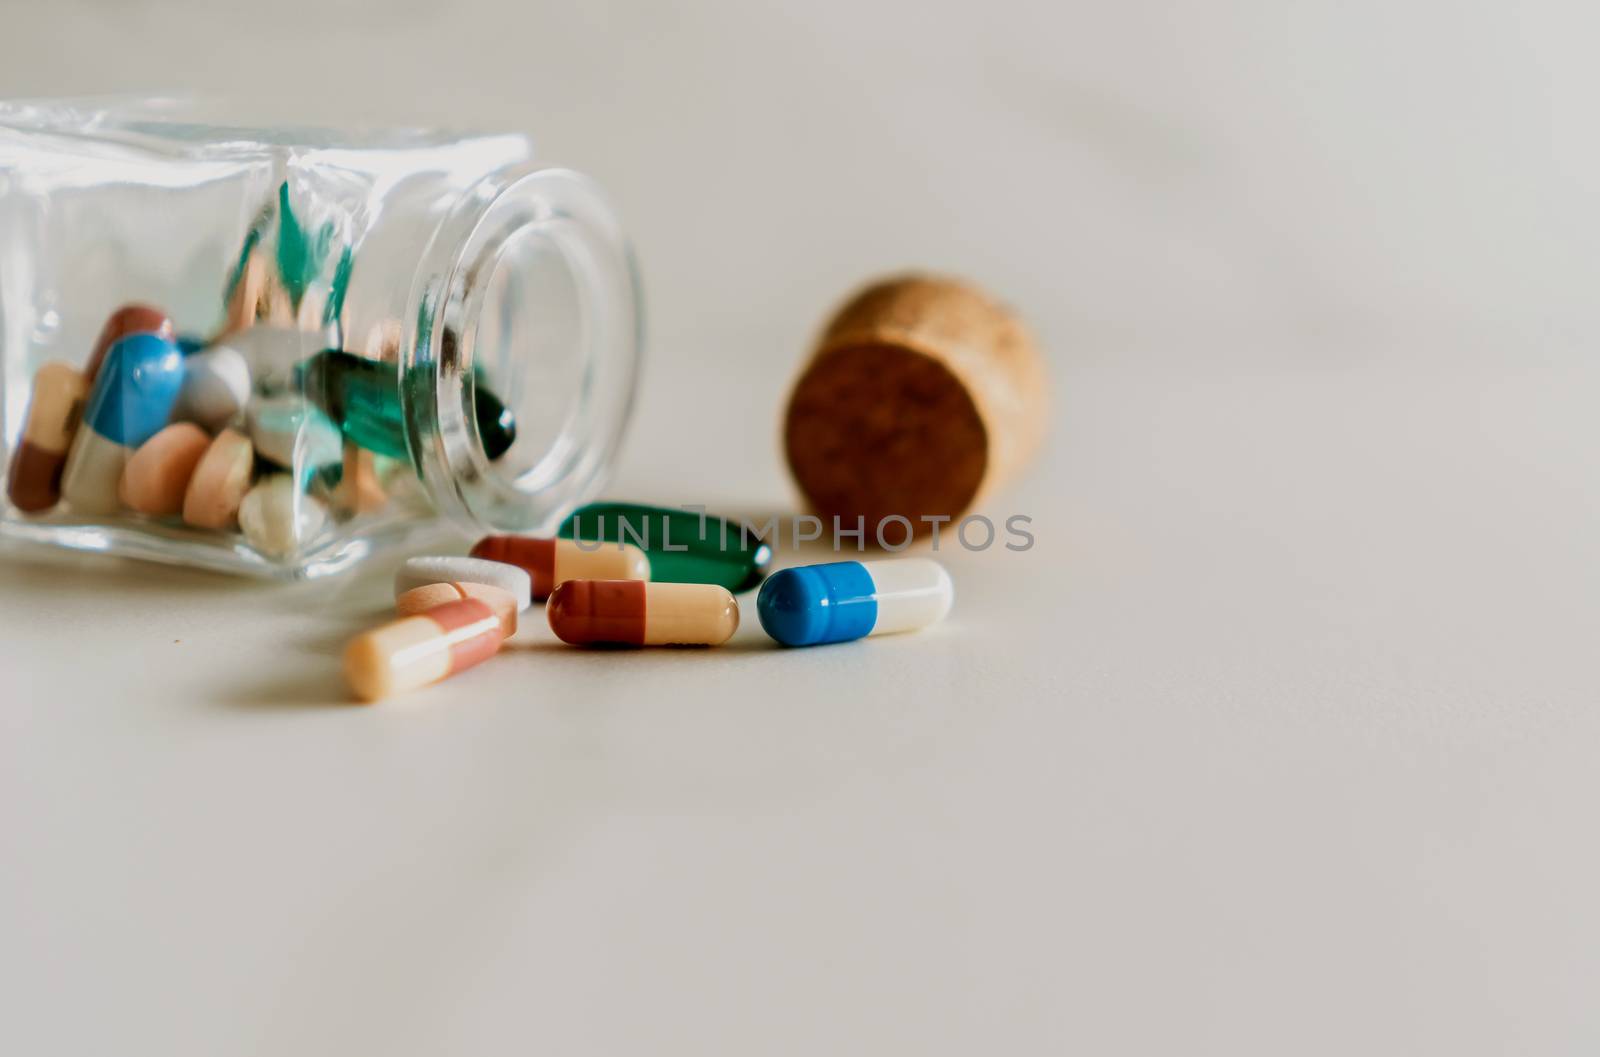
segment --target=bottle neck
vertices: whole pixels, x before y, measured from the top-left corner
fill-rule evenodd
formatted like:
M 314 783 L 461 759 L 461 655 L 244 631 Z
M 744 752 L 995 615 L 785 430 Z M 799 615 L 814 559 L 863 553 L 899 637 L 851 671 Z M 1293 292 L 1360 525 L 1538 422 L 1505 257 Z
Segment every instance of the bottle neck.
M 439 226 L 423 254 L 413 282 L 399 368 L 408 456 L 438 509 L 471 532 L 544 532 L 599 490 L 614 461 L 630 415 L 642 350 L 642 305 L 636 269 L 615 213 L 591 180 L 571 171 L 518 169 L 495 174 L 469 190 Z

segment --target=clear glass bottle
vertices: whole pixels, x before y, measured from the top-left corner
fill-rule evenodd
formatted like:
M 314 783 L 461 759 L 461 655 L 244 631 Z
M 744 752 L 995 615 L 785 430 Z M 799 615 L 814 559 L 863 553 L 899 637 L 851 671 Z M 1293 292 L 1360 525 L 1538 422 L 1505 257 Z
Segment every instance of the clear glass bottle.
M 443 514 L 470 532 L 545 532 L 598 490 L 617 451 L 631 408 L 641 350 L 641 306 L 636 271 L 616 216 L 594 184 L 574 171 L 536 166 L 526 137 L 393 130 L 346 134 L 313 129 L 229 126 L 194 102 L 139 101 L 108 104 L 0 102 L 0 410 L 7 479 L 0 529 L 46 543 L 271 576 L 310 577 L 345 569 L 374 548 Z

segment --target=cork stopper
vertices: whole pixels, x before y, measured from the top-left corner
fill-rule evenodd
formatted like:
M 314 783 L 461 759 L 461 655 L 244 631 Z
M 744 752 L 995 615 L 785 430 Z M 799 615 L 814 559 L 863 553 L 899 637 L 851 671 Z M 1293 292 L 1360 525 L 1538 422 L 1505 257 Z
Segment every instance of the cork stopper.
M 923 516 L 957 519 L 1019 472 L 1042 441 L 1048 405 L 1043 357 L 1013 314 L 975 287 L 953 279 L 913 276 L 887 279 L 868 286 L 839 309 L 824 330 L 791 395 L 785 419 L 784 442 L 789 466 L 806 500 L 817 514 L 852 527 L 864 517 L 869 536 L 890 515 L 906 517 L 919 537 L 933 531 Z M 898 541 L 904 528 L 889 533 Z

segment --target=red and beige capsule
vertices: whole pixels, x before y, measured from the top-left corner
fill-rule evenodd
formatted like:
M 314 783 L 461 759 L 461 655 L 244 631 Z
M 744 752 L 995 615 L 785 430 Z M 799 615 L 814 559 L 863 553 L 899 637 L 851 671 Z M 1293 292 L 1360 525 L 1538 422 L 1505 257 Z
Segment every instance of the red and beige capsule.
M 581 543 L 575 540 L 512 536 L 489 536 L 479 541 L 469 553 L 473 557 L 506 563 L 523 568 L 531 577 L 534 600 L 546 598 L 561 584 L 573 580 L 647 580 L 651 577 L 649 560 L 642 550 L 633 544 L 604 542 Z
M 516 633 L 518 622 L 518 598 L 509 591 L 489 584 L 453 581 L 430 584 L 413 588 L 400 594 L 396 600 L 396 611 L 403 616 L 423 614 L 437 606 L 467 598 L 475 598 L 489 605 L 501 619 L 504 638 L 509 638 Z
M 155 334 L 168 341 L 176 339 L 171 317 L 160 309 L 146 304 L 134 303 L 123 306 L 113 313 L 102 327 L 83 372 L 88 382 L 93 383 L 110 348 L 120 340 L 130 335 L 144 333 Z
M 12 503 L 20 510 L 31 513 L 45 511 L 55 506 L 59 499 L 63 469 L 81 417 L 89 386 L 83 373 L 63 363 L 46 363 L 36 374 L 24 425 L 9 471 L 7 489 Z
M 657 646 L 672 645 L 717 646 L 727 641 L 739 627 L 739 609 L 734 596 L 724 588 L 715 584 L 651 583 L 638 580 L 570 580 L 556 587 L 546 607 L 551 630 L 563 641 L 575 645 L 605 644 L 631 646 Z
M 363 633 L 350 642 L 343 656 L 346 678 L 355 696 L 370 703 L 396 693 L 427 686 L 479 663 L 496 653 L 505 639 L 503 617 L 493 607 L 479 598 L 461 598 Z

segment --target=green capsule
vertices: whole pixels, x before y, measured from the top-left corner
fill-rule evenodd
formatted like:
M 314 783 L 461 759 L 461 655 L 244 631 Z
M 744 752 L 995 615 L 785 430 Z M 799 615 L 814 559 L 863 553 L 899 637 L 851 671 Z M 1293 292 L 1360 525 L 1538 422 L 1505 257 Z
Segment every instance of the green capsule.
M 340 319 L 353 265 L 353 256 L 351 246 L 345 245 L 341 252 L 330 287 L 329 295 L 324 310 L 323 322 L 325 326 L 334 324 Z
M 395 366 L 336 350 L 325 350 L 303 365 L 301 379 L 307 396 L 322 406 L 339 425 L 345 437 L 353 443 L 374 453 L 398 459 L 408 458 L 405 411 Z M 516 424 L 514 415 L 485 385 L 474 385 L 474 411 L 485 454 L 492 460 L 504 455 L 516 438 Z M 407 382 L 420 385 L 426 378 L 422 373 L 412 373 Z
M 331 492 L 339 485 L 343 478 L 344 466 L 342 461 L 316 468 L 315 473 L 311 475 L 311 481 L 324 492 Z M 307 484 L 306 490 L 311 490 L 311 485 Z
M 740 523 L 693 510 L 622 503 L 593 503 L 578 510 L 565 521 L 558 532 L 562 538 L 632 543 L 645 551 L 650 561 L 651 579 L 658 582 L 711 583 L 736 592 L 752 589 L 761 582 L 771 562 L 771 548 Z
M 332 222 L 326 222 L 313 233 L 305 229 L 291 207 L 288 181 L 284 181 L 279 188 L 279 227 L 277 247 L 277 262 L 281 281 L 297 307 L 311 281 L 320 274 L 330 251 L 335 230 Z M 342 290 L 338 298 L 342 302 Z
M 491 460 L 499 459 L 511 446 L 516 437 L 516 419 L 510 408 L 506 406 L 480 381 L 474 387 L 474 414 L 485 454 Z

